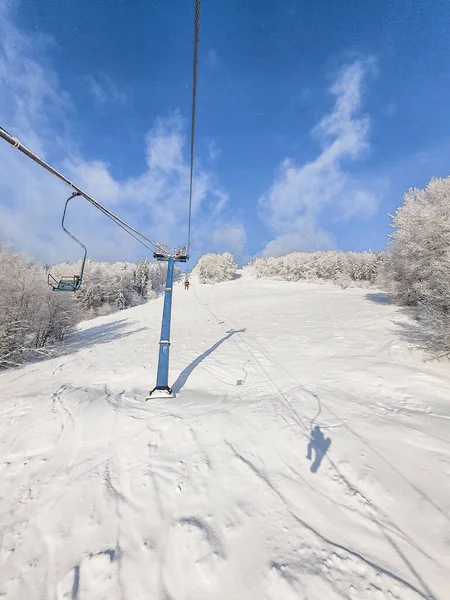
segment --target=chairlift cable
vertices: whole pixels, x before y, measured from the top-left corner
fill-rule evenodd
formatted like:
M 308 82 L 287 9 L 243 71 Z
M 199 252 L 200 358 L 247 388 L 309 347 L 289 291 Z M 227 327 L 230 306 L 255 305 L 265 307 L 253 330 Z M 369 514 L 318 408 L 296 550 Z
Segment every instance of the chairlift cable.
M 191 119 L 191 135 L 190 158 L 190 176 L 189 199 L 188 230 L 188 247 L 189 249 L 191 238 L 191 225 L 192 207 L 193 185 L 194 154 L 195 136 L 196 107 L 197 97 L 198 62 L 199 35 L 200 27 L 200 8 L 201 0 L 196 0 L 195 5 L 194 38 L 193 76 L 192 104 Z
M 10 134 L 0 126 L 0 135 L 4 140 L 8 142 L 15 148 L 19 150 L 38 164 L 63 181 L 94 206 L 114 221 L 118 225 L 143 245 L 151 250 L 157 248 L 157 244 L 151 240 L 146 236 L 134 228 L 101 204 L 58 171 L 25 146 L 16 138 Z M 150 248 L 135 236 L 138 236 L 147 242 L 151 244 L 154 248 Z M 134 236 L 131 232 L 135 234 Z
M 154 248 L 151 247 L 144 242 L 127 228 L 126 224 L 122 224 L 121 219 L 117 220 L 110 215 L 108 210 L 103 210 L 104 207 L 96 207 L 104 214 L 120 227 L 143 246 L 153 253 L 156 246 L 153 242 L 149 242 L 154 245 Z M 147 239 L 142 234 L 138 234 Z
M 146 248 L 152 251 L 159 248 L 158 244 L 131 226 L 84 191 L 62 174 L 21 143 L 18 139 L 10 134 L 0 126 L 0 136 L 35 162 L 63 181 L 73 189 L 79 195 L 83 197 L 96 208 L 111 219 L 120 227 Z M 191 117 L 190 172 L 189 197 L 188 232 L 188 241 L 187 248 L 189 248 L 191 241 L 191 229 L 193 186 L 194 154 L 195 140 L 196 104 L 197 94 L 198 64 L 199 33 L 200 29 L 200 10 L 201 0 L 195 0 L 194 41 L 193 74 L 192 108 Z M 148 242 L 152 247 L 150 247 L 144 242 Z

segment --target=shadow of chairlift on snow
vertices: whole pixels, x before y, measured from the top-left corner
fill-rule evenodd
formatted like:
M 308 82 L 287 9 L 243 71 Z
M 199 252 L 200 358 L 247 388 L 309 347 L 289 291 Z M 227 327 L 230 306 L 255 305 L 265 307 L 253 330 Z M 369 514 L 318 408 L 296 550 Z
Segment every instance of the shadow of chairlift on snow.
M 122 339 L 148 329 L 147 327 L 142 327 L 129 330 L 130 325 L 130 321 L 126 318 L 114 322 L 97 325 L 81 330 L 75 331 L 68 337 L 66 342 L 61 348 L 61 355 L 67 355 L 92 346 L 99 344 L 111 342 L 117 340 Z
M 312 473 L 316 473 L 320 466 L 323 459 L 331 444 L 330 438 L 325 438 L 324 435 L 319 426 L 315 426 L 312 430 L 310 439 L 308 443 L 307 450 L 307 459 L 312 461 L 312 454 L 314 450 L 315 457 L 310 469 Z
M 23 363 L 18 368 L 24 367 L 28 364 L 41 362 L 46 360 L 64 357 L 76 353 L 81 350 L 92 347 L 99 344 L 107 343 L 122 339 L 148 329 L 147 327 L 137 328 L 130 330 L 130 321 L 126 319 L 118 321 L 90 327 L 84 330 L 77 330 L 72 333 L 63 341 L 41 348 L 39 354 L 30 354 Z
M 182 371 L 173 385 L 172 390 L 174 394 L 178 393 L 182 389 L 190 375 L 197 366 L 227 340 L 237 333 L 241 333 L 245 332 L 245 328 L 240 330 L 230 330 L 226 335 L 207 350 L 200 355 L 193 361 Z

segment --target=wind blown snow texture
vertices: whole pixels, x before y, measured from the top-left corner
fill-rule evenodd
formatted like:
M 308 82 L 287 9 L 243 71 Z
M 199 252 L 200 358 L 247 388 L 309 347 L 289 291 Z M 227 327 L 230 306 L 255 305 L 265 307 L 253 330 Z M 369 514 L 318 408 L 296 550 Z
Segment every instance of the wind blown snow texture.
M 171 376 L 177 398 L 143 400 L 154 384 L 162 299 L 82 324 L 70 340 L 67 355 L 1 374 L 0 497 L 0 597 L 7 599 L 107 600 L 120 599 L 222 600 L 239 599 L 448 599 L 449 580 L 450 498 L 450 377 L 447 366 L 423 363 L 397 335 L 394 320 L 404 318 L 398 309 L 383 302 L 383 297 L 360 289 L 343 290 L 326 285 L 253 280 L 245 274 L 237 280 L 213 286 L 193 285 L 188 293 L 175 284 Z

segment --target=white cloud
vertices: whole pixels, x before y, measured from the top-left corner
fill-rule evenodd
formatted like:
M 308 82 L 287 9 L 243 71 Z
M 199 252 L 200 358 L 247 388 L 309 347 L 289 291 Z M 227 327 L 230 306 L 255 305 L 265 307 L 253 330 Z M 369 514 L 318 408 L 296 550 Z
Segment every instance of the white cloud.
M 377 212 L 380 200 L 380 194 L 371 192 L 372 191 L 361 189 L 353 191 L 349 190 L 347 195 L 339 201 L 339 218 L 343 219 L 343 220 L 352 218 L 357 216 L 364 219 L 370 218 L 372 216 Z
M 301 102 L 305 102 L 311 99 L 312 93 L 311 88 L 307 86 L 306 86 L 304 87 L 303 87 L 298 97 L 300 101 Z
M 265 247 L 263 253 L 278 252 L 282 248 L 288 251 L 304 249 L 312 250 L 331 245 L 330 236 L 317 225 L 322 210 L 331 206 L 343 218 L 372 214 L 377 205 L 377 200 L 374 194 L 366 190 L 348 171 L 348 161 L 360 158 L 368 150 L 369 118 L 360 114 L 362 93 L 364 78 L 371 67 L 371 61 L 356 61 L 343 69 L 328 91 L 336 98 L 332 111 L 323 117 L 311 133 L 323 148 L 315 159 L 298 167 L 292 159 L 286 158 L 281 164 L 274 182 L 269 190 L 260 199 L 259 203 L 263 217 L 277 237 Z
M 182 133 L 183 129 L 181 115 L 175 114 L 167 119 L 157 119 L 156 126 L 147 134 L 147 162 L 149 169 L 155 169 L 168 172 L 173 171 L 181 172 L 184 167 L 183 155 L 182 152 L 185 141 Z
M 395 103 L 393 102 L 389 102 L 384 108 L 382 112 L 385 115 L 388 117 L 392 117 L 395 115 L 397 111 L 397 107 Z
M 214 161 L 218 158 L 220 157 L 222 151 L 221 150 L 217 143 L 214 139 L 212 139 L 208 141 L 208 153 L 209 159 L 210 161 Z
M 211 208 L 213 214 L 217 216 L 218 215 L 222 214 L 222 213 L 227 205 L 229 200 L 228 195 L 225 193 L 221 193 L 217 192 L 216 197 L 214 204 Z
M 229 251 L 240 261 L 243 255 L 247 237 L 246 232 L 242 224 L 224 224 L 213 230 L 212 235 L 212 242 L 216 252 L 222 252 Z
M 333 248 L 333 242 L 330 236 L 322 229 L 308 219 L 298 220 L 295 226 L 295 232 L 282 234 L 278 236 L 267 244 L 262 253 L 262 256 L 280 256 L 295 251 L 326 250 Z
M 46 40 L 22 34 L 12 23 L 10 14 L 3 6 L 0 10 L 0 124 L 96 198 L 155 241 L 176 244 L 186 242 L 189 189 L 189 172 L 185 134 L 186 124 L 177 112 L 164 119 L 157 118 L 154 126 L 145 137 L 142 150 L 146 157 L 146 168 L 137 176 L 117 180 L 104 160 L 87 160 L 64 126 L 69 119 L 76 125 L 77 114 L 72 99 L 62 88 L 54 71 L 44 58 Z M 64 201 L 70 194 L 69 188 L 19 152 L 0 140 L 0 240 L 11 240 L 15 248 L 47 262 L 77 257 L 76 245 L 60 230 L 60 220 Z M 69 215 L 70 228 L 85 241 L 93 259 L 126 260 L 148 252 L 82 199 L 77 197 L 71 204 Z M 228 224 L 224 212 L 228 200 L 227 195 L 217 184 L 213 173 L 203 167 L 200 159 L 196 157 L 193 203 L 193 235 L 198 238 L 196 227 L 201 234 L 200 243 L 193 248 L 193 253 L 209 250 L 213 243 L 213 229 Z
M 127 94 L 116 86 L 110 77 L 105 72 L 99 72 L 96 76 L 90 75 L 86 77 L 87 88 L 95 100 L 99 105 L 103 105 L 107 103 L 114 103 L 121 104 L 126 102 L 127 98 Z
M 210 68 L 215 69 L 219 68 L 222 64 L 222 60 L 215 49 L 210 49 L 207 56 L 207 64 Z

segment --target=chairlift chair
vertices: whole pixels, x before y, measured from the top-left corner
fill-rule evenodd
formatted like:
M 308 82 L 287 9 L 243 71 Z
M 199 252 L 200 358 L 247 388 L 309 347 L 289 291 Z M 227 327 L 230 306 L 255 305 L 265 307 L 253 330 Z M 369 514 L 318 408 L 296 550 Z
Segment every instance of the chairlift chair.
M 85 245 L 69 231 L 67 229 L 64 224 L 69 201 L 76 196 L 80 196 L 80 192 L 74 192 L 66 201 L 62 218 L 61 225 L 64 231 L 78 244 L 83 248 L 84 252 L 80 273 L 79 275 L 65 276 L 62 277 L 58 280 L 49 273 L 48 276 L 48 284 L 52 287 L 53 291 L 68 292 L 75 292 L 81 288 L 86 259 L 87 257 L 87 249 Z
M 168 246 L 161 243 L 156 243 L 156 249 L 153 255 L 157 260 L 164 261 L 171 257 L 178 262 L 185 262 L 189 259 L 188 252 L 188 245 L 182 245 L 175 247 L 173 255 Z
M 49 273 L 48 276 L 48 283 L 53 289 L 53 291 L 63 291 L 74 292 L 80 289 L 82 281 L 80 277 L 76 275 L 70 276 L 64 276 L 57 280 Z
M 154 253 L 154 258 L 161 261 L 165 260 L 169 257 L 170 253 L 170 250 L 168 246 L 161 243 L 156 243 L 156 249 Z
M 181 245 L 176 247 L 175 246 L 174 258 L 179 262 L 185 262 L 189 259 L 188 250 L 188 246 L 186 245 Z

